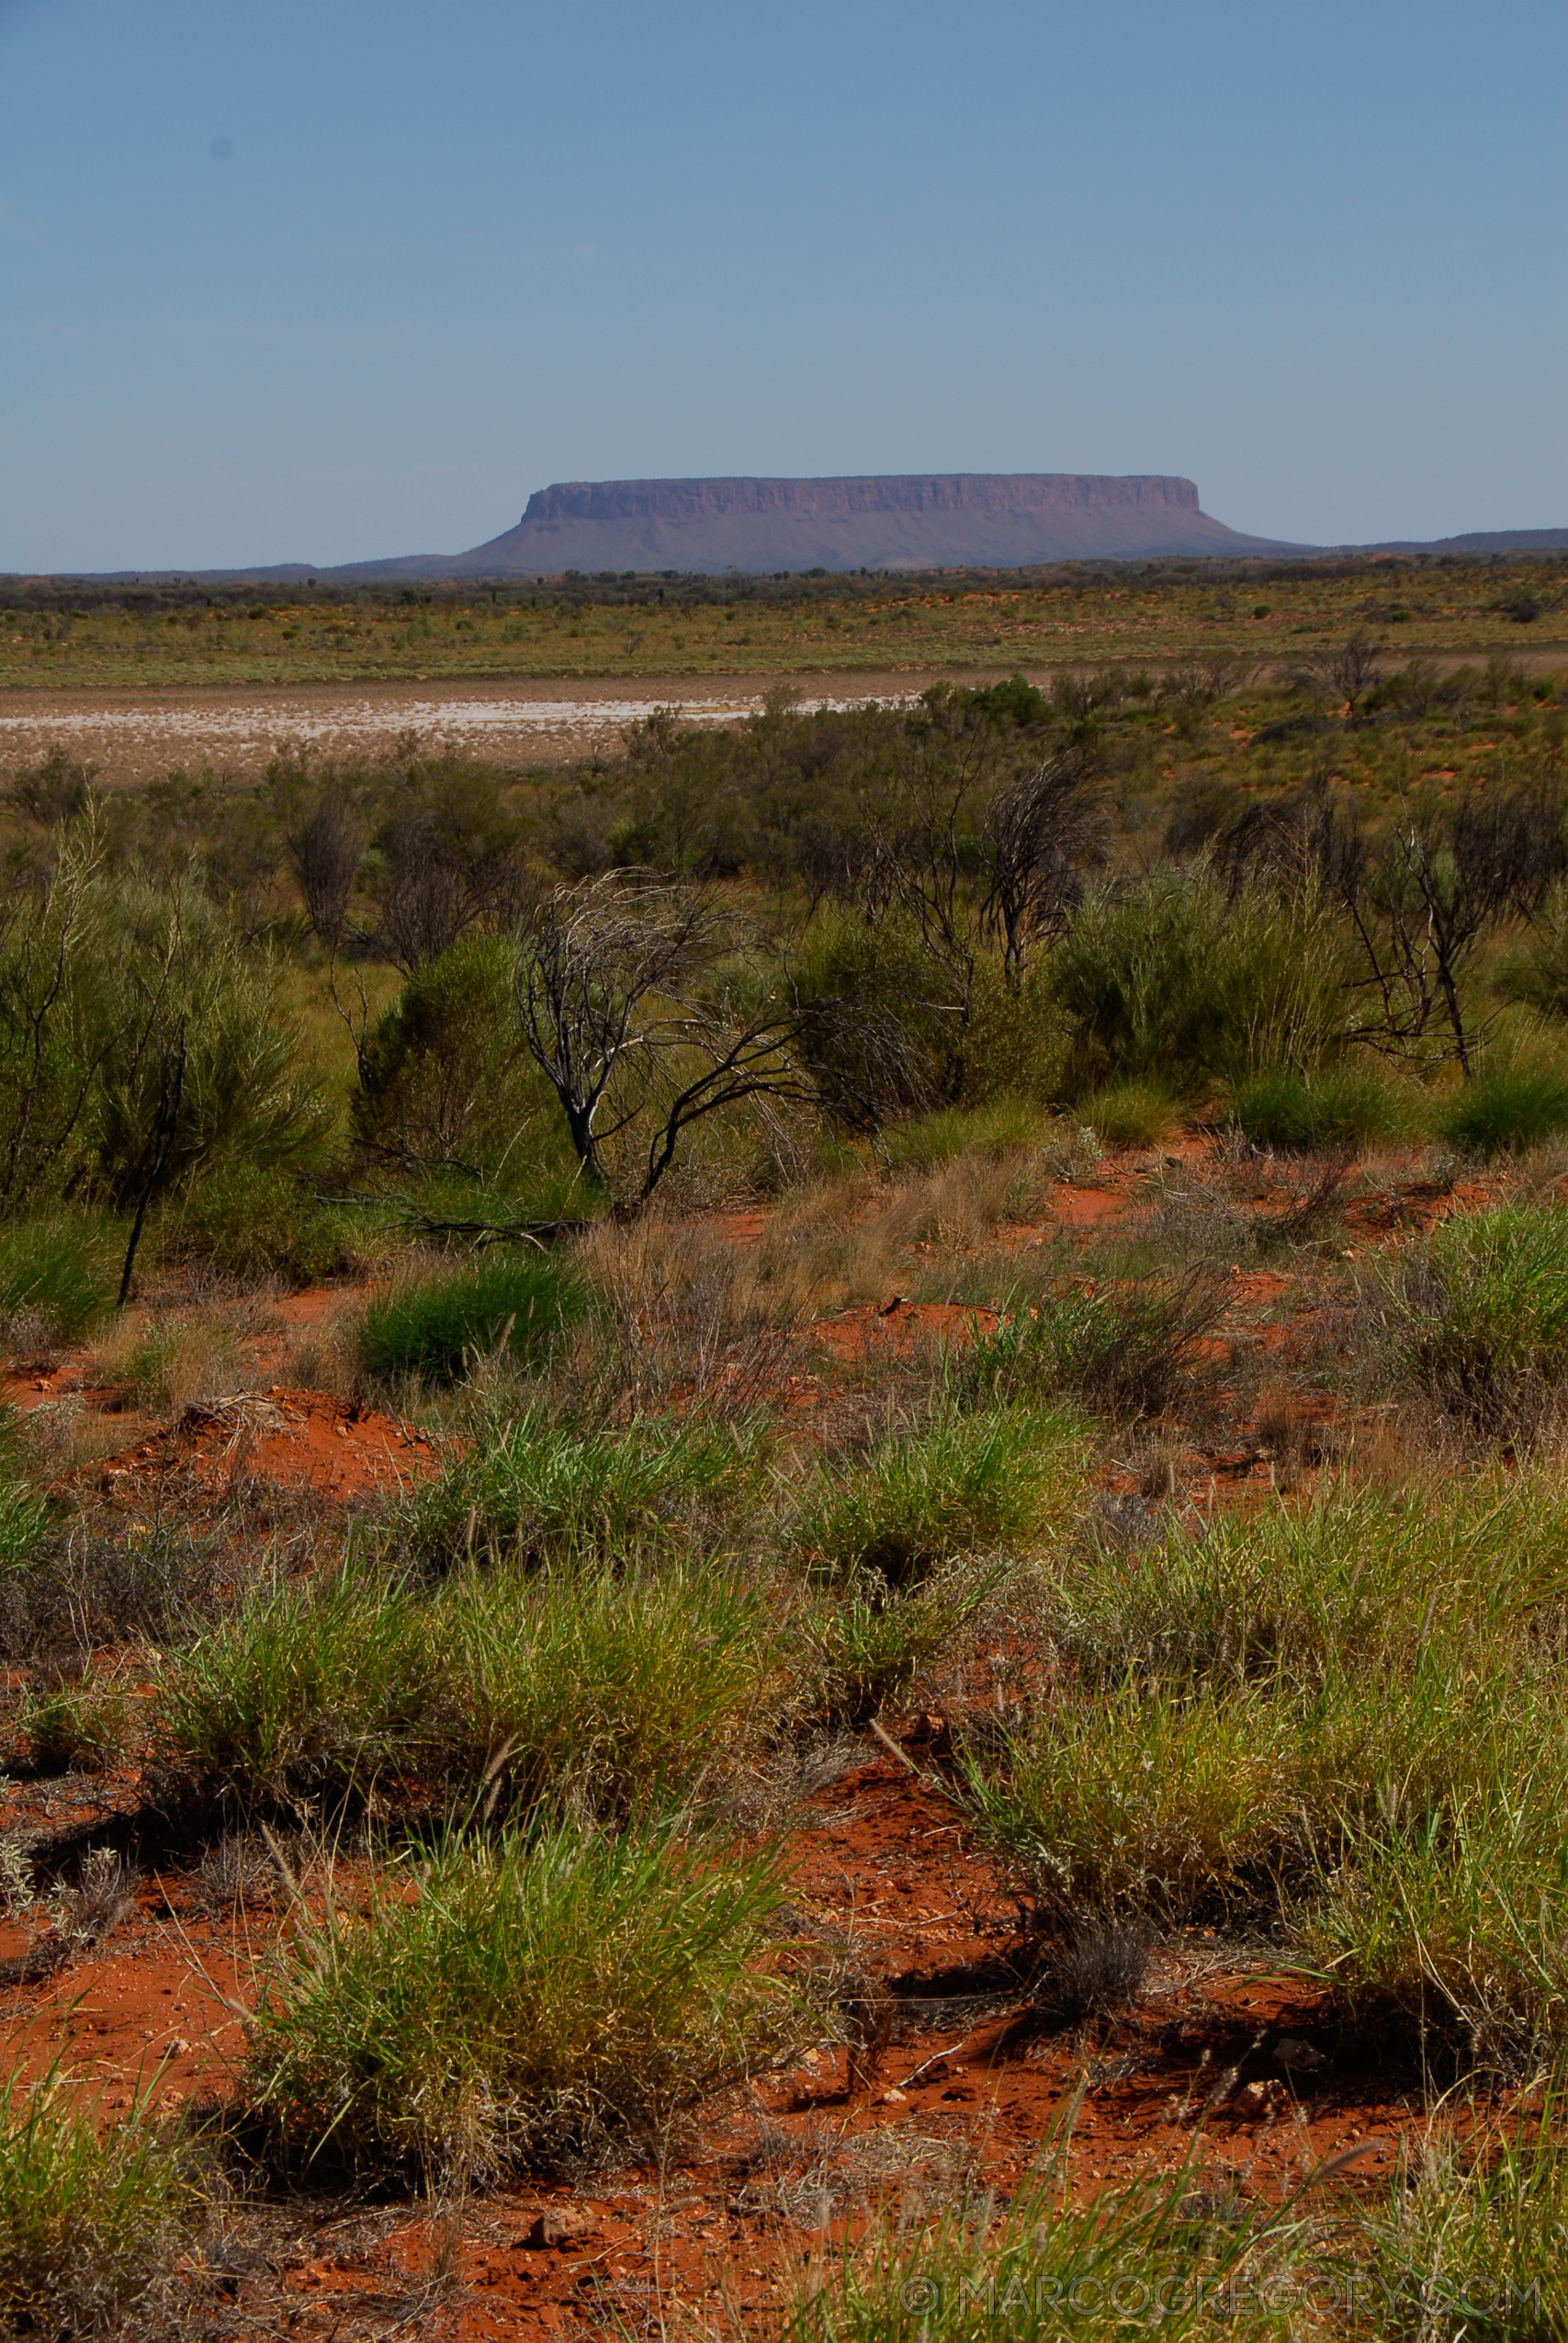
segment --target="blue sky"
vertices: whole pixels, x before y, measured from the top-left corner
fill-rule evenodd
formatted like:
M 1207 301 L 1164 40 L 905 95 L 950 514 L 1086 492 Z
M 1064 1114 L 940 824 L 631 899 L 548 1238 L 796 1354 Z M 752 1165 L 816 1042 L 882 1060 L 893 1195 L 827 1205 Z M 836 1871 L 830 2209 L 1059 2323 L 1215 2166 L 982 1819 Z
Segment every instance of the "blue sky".
M 558 479 L 708 473 L 1012 470 L 1183 472 L 1233 526 L 1316 542 L 1568 523 L 1568 0 L 0 0 L 0 570 L 194 566 L 459 549 L 513 524 L 531 489 Z

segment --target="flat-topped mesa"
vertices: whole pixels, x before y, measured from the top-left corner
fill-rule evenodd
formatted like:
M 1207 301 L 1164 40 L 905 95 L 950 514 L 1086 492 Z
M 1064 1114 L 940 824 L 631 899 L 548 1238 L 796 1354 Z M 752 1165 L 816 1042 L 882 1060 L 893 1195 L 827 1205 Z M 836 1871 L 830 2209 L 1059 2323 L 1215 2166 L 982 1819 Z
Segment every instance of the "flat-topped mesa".
M 565 570 L 705 572 L 1006 567 L 1073 559 L 1120 559 L 1273 550 L 1275 542 L 1240 535 L 1201 512 L 1196 484 L 1179 476 L 1032 474 L 878 475 L 817 479 L 716 478 L 557 483 L 533 493 L 518 526 L 456 559 L 453 574 L 558 574 Z
M 520 526 L 586 520 L 663 519 L 680 523 L 719 516 L 766 515 L 835 518 L 862 514 L 1003 514 L 1114 508 L 1200 511 L 1196 483 L 1175 476 L 1019 475 L 962 474 L 799 479 L 743 477 L 558 483 L 532 493 Z

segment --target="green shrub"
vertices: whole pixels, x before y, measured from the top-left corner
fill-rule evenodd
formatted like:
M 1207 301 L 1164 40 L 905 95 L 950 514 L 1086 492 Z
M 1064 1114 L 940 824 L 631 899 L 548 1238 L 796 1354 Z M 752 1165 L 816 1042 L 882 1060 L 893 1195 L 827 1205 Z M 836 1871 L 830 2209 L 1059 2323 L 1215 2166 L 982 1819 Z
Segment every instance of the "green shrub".
M 1527 1426 L 1568 1375 L 1568 1208 L 1522 1203 L 1446 1218 L 1433 1228 L 1418 1251 L 1387 1273 L 1385 1310 L 1395 1375 L 1444 1409 L 1485 1427 Z
M 696 1417 L 639 1420 L 614 1432 L 559 1426 L 532 1409 L 466 1454 L 447 1462 L 438 1478 L 411 1498 L 399 1521 L 409 1547 L 423 1564 L 478 1551 L 530 1563 L 600 1560 L 612 1564 L 718 1537 L 756 1485 L 761 1464 L 760 1432 L 741 1426 L 714 1426 Z
M 250 1163 L 234 1163 L 197 1183 L 172 1219 L 163 1239 L 239 1279 L 278 1278 L 301 1287 L 349 1271 L 358 1265 L 355 1224 L 345 1212 L 319 1205 L 306 1187 L 285 1171 Z
M 1337 2013 L 1359 2031 L 1446 2047 L 1466 2066 L 1516 2069 L 1568 2041 L 1568 1889 L 1562 1856 L 1562 1816 L 1568 1794 L 1568 1752 L 1555 1701 L 1536 1706 L 1525 1732 L 1513 1723 L 1482 1741 L 1461 1795 L 1424 1808 L 1416 1800 L 1394 1822 L 1360 1820 L 1346 1834 L 1313 1892 L 1302 1897 L 1292 1927 L 1304 1967 L 1329 1984 Z
M 178 1097 L 162 1185 L 177 1194 L 202 1174 L 237 1162 L 266 1170 L 314 1163 L 326 1145 L 334 1116 L 318 1076 L 303 1063 L 301 1035 L 282 1009 L 280 968 L 250 953 L 221 912 L 197 889 L 183 882 L 169 892 L 140 882 L 125 884 L 113 900 L 106 944 L 116 1006 L 116 1023 L 98 1078 L 92 1126 L 99 1183 L 118 1208 L 136 1201 L 163 1147 L 160 1126 L 172 1098 Z
M 1568 1129 L 1568 1074 L 1547 1069 L 1513 1068 L 1481 1074 L 1465 1085 L 1440 1118 L 1441 1136 L 1454 1148 L 1488 1160 L 1503 1152 L 1520 1153 Z
M 977 1835 L 1002 1856 L 1043 1928 L 1070 1936 L 1087 1919 L 1148 1912 L 1168 1922 L 1221 1919 L 1256 1908 L 1297 1828 L 1287 1721 L 1276 1706 L 1203 1692 L 1175 1698 L 1156 1685 L 1131 1686 L 1093 1704 L 1043 1711 L 968 1771 L 971 1808 Z
M 67 2088 L 58 2066 L 32 2083 L 16 2067 L 0 2081 L 0 2333 L 73 2340 L 126 2331 L 126 2323 L 147 2319 L 146 2333 L 166 2307 L 171 2263 L 197 2224 L 201 2203 L 190 2172 L 156 2135 L 143 2104 L 123 2122 L 103 2128 L 96 2108 Z
M 852 1127 L 874 1126 L 927 1111 L 938 1100 L 958 1097 L 964 1089 L 967 1032 L 961 986 L 952 968 L 929 947 L 914 920 L 897 909 L 872 922 L 829 905 L 811 922 L 790 972 L 801 1003 L 831 1005 L 831 1012 L 808 1024 L 804 1038 L 805 1054 L 827 1098 Z
M 1179 1116 L 1178 1103 L 1167 1088 L 1148 1080 L 1127 1079 L 1089 1092 L 1074 1109 L 1079 1120 L 1105 1146 L 1114 1149 L 1156 1145 L 1167 1137 Z
M 692 1797 L 717 1762 L 739 1749 L 759 1722 L 776 1657 L 776 1633 L 756 1595 L 728 1575 L 666 1563 L 658 1573 L 627 1578 L 592 1568 L 524 1573 L 514 1568 L 458 1573 L 432 1606 L 428 1625 L 440 1687 L 432 1763 L 458 1786 L 489 1779 L 509 1807 L 563 1802 L 606 1816 Z
M 1072 1031 L 1065 1080 L 1069 1097 L 1125 1080 L 1151 1082 L 1183 1096 L 1201 1095 L 1214 1081 L 1238 1081 L 1266 1067 L 1288 1061 L 1314 1068 L 1338 1045 L 1346 1030 L 1345 949 L 1337 930 L 1316 907 L 1286 902 L 1259 890 L 1230 896 L 1204 866 L 1158 870 L 1122 895 L 1102 890 L 1089 898 L 1052 958 L 1051 974 L 1055 999 Z
M 998 1159 L 1038 1150 L 1052 1138 L 1053 1119 L 1026 1098 L 1001 1095 L 980 1106 L 946 1108 L 890 1127 L 885 1140 L 886 1159 L 891 1167 L 931 1171 L 957 1157 L 976 1153 Z
M 882 1437 L 863 1461 L 835 1460 L 818 1465 L 805 1491 L 793 1533 L 797 1548 L 818 1570 L 846 1578 L 871 1573 L 895 1589 L 908 1587 L 956 1556 L 1023 1545 L 1042 1534 L 1052 1515 L 1077 1492 L 1083 1464 L 1082 1438 L 1076 1425 L 1022 1408 L 999 1407 L 972 1415 L 949 1407 L 922 1425 L 899 1428 Z
M 1504 962 L 1497 972 L 1497 985 L 1504 997 L 1550 1016 L 1568 1016 L 1568 891 L 1560 883 L 1552 888 L 1530 933 L 1525 948 Z
M 1568 2211 L 1568 2160 L 1561 2145 L 1562 2084 L 1551 2080 L 1540 2115 L 1496 2128 L 1428 2126 L 1380 2189 L 1342 2194 L 1314 2219 L 1296 2191 L 1281 2202 L 1215 2190 L 1201 2136 L 1174 2169 L 1088 2189 L 1082 2183 L 1088 2143 L 1073 2156 L 1069 2116 L 1010 2200 L 966 2192 L 931 2222 L 882 2221 L 811 2278 L 787 2332 L 791 2343 L 1105 2343 L 1155 2334 L 1173 2343 L 1295 2343 L 1295 2338 L 1366 2334 L 1448 2343 L 1533 2343 L 1568 2329 L 1568 2283 L 1561 2244 Z
M 159 1691 L 155 1727 L 164 1762 L 207 1798 L 226 1800 L 243 1808 L 285 1806 L 321 1795 L 367 1794 L 382 1773 L 412 1770 L 428 1747 L 430 1712 L 436 1691 L 419 1611 L 397 1584 L 350 1570 L 290 1585 L 257 1588 L 166 1668 Z
M 538 1572 L 466 1567 L 434 1588 L 355 1572 L 253 1594 L 165 1670 L 155 1724 L 164 1771 L 208 1799 L 257 1810 L 366 1799 L 387 1775 L 412 1775 L 465 1801 L 485 1782 L 508 1808 L 551 1802 L 616 1814 L 692 1794 L 710 1769 L 754 1727 L 775 1661 L 775 1635 L 754 1597 L 724 1573 L 665 1567 L 657 1576 L 620 1577 L 592 1568 Z
M 1199 1535 L 1179 1530 L 1138 1556 L 1075 1546 L 1040 1585 L 1038 1619 L 1044 1652 L 1058 1663 L 999 1729 L 976 1724 L 963 1759 L 974 1823 L 1043 1934 L 1071 1942 L 1088 1930 L 1149 1919 L 1179 1926 L 1203 1919 L 1286 1930 L 1344 2016 L 1464 2064 L 1514 2065 L 1568 2037 L 1568 1878 L 1561 1856 L 1568 1750 L 1556 1656 L 1568 1618 L 1568 1488 L 1537 1477 L 1475 1486 L 1439 1506 L 1428 1492 L 1333 1494 L 1310 1508 L 1217 1522 Z
M 1132 1551 L 1102 1542 L 1073 1547 L 1071 1563 L 1039 1588 L 1039 1627 L 1085 1687 L 1111 1691 L 1135 1674 L 1178 1689 L 1207 1684 L 1235 1690 L 1281 1676 L 1314 1686 L 1334 1672 L 1361 1670 L 1405 1680 L 1432 1634 L 1467 1634 L 1477 1653 L 1501 1653 L 1568 1597 L 1568 1487 L 1535 1476 L 1447 1485 L 1418 1482 L 1397 1490 L 1328 1484 L 1313 1502 L 1241 1513 L 1219 1510 L 1197 1530 L 1176 1526 Z
M 1371 1144 L 1417 1136 L 1423 1103 L 1413 1090 L 1403 1094 L 1367 1067 L 1325 1066 L 1308 1076 L 1293 1066 L 1275 1066 L 1235 1085 L 1230 1107 L 1234 1122 L 1253 1144 L 1285 1153 L 1306 1153 L 1325 1149 L 1357 1149 Z
M 937 1572 L 907 1590 L 892 1589 L 881 1578 L 861 1579 L 811 1606 L 803 1624 L 806 1642 L 806 1700 L 826 1721 L 856 1728 L 899 1702 L 920 1674 L 945 1655 L 996 1584 L 996 1574 L 958 1566 Z
M 1043 955 L 1017 983 L 1008 981 L 998 959 L 982 956 L 975 964 L 961 1069 L 961 1094 L 967 1107 L 979 1113 L 993 1107 L 1003 1119 L 1021 1123 L 1026 1105 L 1046 1106 L 1059 1098 L 1071 1030 L 1053 990 L 1049 956 Z
M 29 1692 L 23 1702 L 18 1720 L 35 1767 L 40 1773 L 56 1774 L 71 1771 L 94 1771 L 112 1763 L 124 1749 L 130 1725 L 129 1703 L 116 1689 L 85 1680 L 76 1684 Z
M 511 1194 L 530 1191 L 541 1169 L 566 1169 L 570 1154 L 560 1135 L 555 1101 L 525 1049 L 514 994 L 515 948 L 501 937 L 471 934 L 410 973 L 396 1002 L 383 1013 L 362 1055 L 350 1118 L 354 1145 L 369 1160 L 400 1167 L 461 1171 Z
M 124 1248 L 112 1228 L 89 1216 L 81 1214 L 0 1228 L 0 1317 L 35 1320 L 49 1336 L 64 1341 L 76 1341 L 114 1307 L 119 1263 L 116 1256 Z
M 359 1358 L 365 1372 L 381 1383 L 411 1375 L 434 1383 L 456 1381 L 472 1359 L 501 1348 L 522 1359 L 543 1355 L 560 1330 L 579 1316 L 584 1306 L 581 1285 L 573 1273 L 552 1257 L 534 1255 L 484 1259 L 469 1269 L 416 1279 L 389 1290 L 367 1306 L 359 1335 Z
M 1157 1414 L 1176 1398 L 1186 1374 L 1190 1346 L 1213 1326 L 1227 1306 L 1224 1293 L 1201 1265 L 1184 1273 L 1133 1278 L 1095 1287 L 1067 1285 L 1031 1304 L 1020 1294 L 1006 1306 L 994 1330 L 954 1360 L 951 1374 L 956 1389 L 984 1401 L 1018 1401 L 1065 1395 L 1121 1418 Z
M 412 2168 L 433 2182 L 482 2177 L 515 2161 L 579 2153 L 617 2134 L 646 2140 L 715 2084 L 740 2076 L 776 2038 L 785 2005 L 754 1966 L 783 1896 L 770 1858 L 728 1858 L 663 1825 L 604 1837 L 573 1824 L 529 1836 L 507 1832 L 489 1843 L 451 1838 L 412 1867 L 385 1866 L 355 1915 L 300 1928 L 252 2029 L 248 2074 L 252 2097 L 283 2156 L 295 2165 L 321 2159 L 361 2172 Z
M 48 1501 L 29 1486 L 24 1468 L 16 1410 L 0 1406 L 0 1590 L 22 1579 L 36 1560 L 48 1522 Z

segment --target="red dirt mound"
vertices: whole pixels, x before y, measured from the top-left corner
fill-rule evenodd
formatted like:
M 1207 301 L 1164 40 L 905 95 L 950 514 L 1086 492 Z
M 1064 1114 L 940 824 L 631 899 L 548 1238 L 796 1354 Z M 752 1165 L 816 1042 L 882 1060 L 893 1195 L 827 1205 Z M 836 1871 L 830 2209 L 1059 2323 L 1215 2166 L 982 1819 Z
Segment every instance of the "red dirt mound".
M 176 1420 L 97 1467 L 100 1484 L 107 1493 L 132 1495 L 141 1484 L 177 1470 L 201 1487 L 219 1487 L 244 1474 L 343 1500 L 430 1475 L 439 1467 L 438 1450 L 428 1432 L 385 1415 L 358 1409 L 321 1392 L 274 1389 L 190 1403 Z

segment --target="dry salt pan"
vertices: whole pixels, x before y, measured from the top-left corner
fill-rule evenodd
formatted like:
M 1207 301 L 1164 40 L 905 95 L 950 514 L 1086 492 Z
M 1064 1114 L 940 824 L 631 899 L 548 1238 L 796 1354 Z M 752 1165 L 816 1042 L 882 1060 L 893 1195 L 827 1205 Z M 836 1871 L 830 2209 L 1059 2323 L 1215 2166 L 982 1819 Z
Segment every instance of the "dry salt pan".
M 401 692 L 342 698 L 334 694 L 130 705 L 86 701 L 0 713 L 0 762 L 23 762 L 59 744 L 108 761 L 107 778 L 137 779 L 172 761 L 264 759 L 282 743 L 299 741 L 324 751 L 375 751 L 412 729 L 425 744 L 501 750 L 507 740 L 570 752 L 577 744 L 614 742 L 623 729 L 674 704 L 684 722 L 699 725 L 731 723 L 761 710 L 761 694 L 684 697 L 671 690 L 657 698 L 413 697 Z M 806 709 L 837 708 L 853 704 L 849 698 L 803 699 Z

